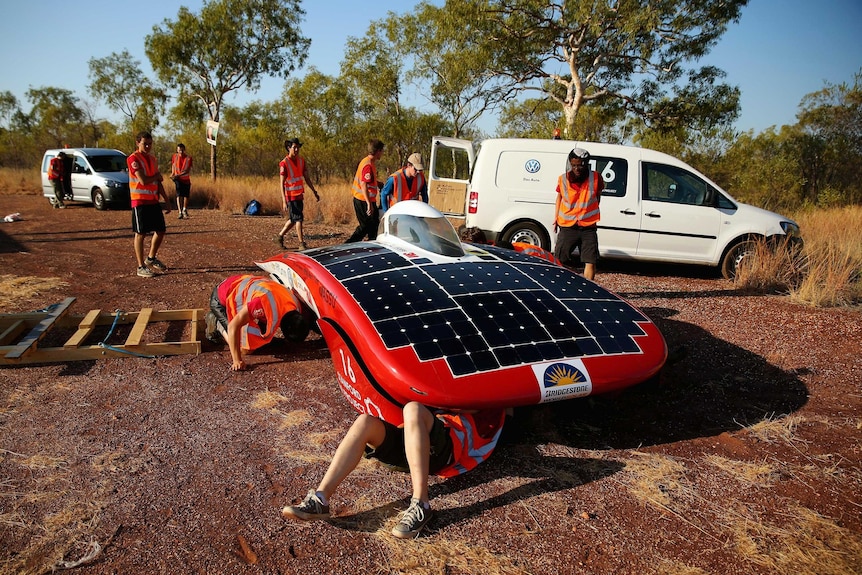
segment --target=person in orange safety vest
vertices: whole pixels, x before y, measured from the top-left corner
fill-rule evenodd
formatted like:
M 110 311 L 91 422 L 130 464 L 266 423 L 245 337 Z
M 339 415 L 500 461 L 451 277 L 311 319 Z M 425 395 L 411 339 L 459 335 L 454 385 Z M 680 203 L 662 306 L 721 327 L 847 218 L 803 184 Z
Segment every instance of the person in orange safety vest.
M 581 260 L 584 264 L 584 277 L 589 280 L 593 280 L 595 276 L 595 266 L 599 253 L 597 233 L 597 224 L 600 218 L 599 203 L 604 184 L 600 174 L 591 171 L 589 151 L 575 147 L 568 155 L 570 169 L 559 178 L 557 187 L 556 214 L 553 229 L 558 234 L 555 249 L 555 256 L 567 267 L 573 266 L 572 253 L 575 248 L 579 248 Z
M 428 494 L 429 474 L 451 477 L 465 473 L 487 459 L 495 448 L 509 410 L 495 409 L 467 412 L 433 410 L 417 402 L 409 402 L 403 408 L 403 426 L 397 426 L 368 414 L 359 415 L 339 445 L 323 478 L 316 488 L 309 491 L 300 504 L 283 507 L 282 514 L 286 519 L 313 520 L 330 518 L 330 499 L 339 485 L 356 466 L 363 457 L 374 458 L 391 467 L 410 472 L 412 495 L 409 506 L 391 532 L 395 537 L 404 539 L 415 538 L 433 517 Z
M 302 312 L 302 303 L 291 290 L 278 282 L 265 277 L 247 274 L 228 277 L 213 289 L 210 300 L 210 310 L 206 316 L 206 338 L 217 344 L 221 338 L 228 343 L 232 361 L 231 370 L 238 371 L 247 369 L 241 353 L 256 350 L 272 341 L 279 327 L 286 341 L 297 342 L 304 341 L 309 331 L 309 324 Z
M 177 147 L 177 152 L 171 156 L 171 178 L 175 184 L 178 213 L 178 219 L 188 219 L 188 215 L 187 208 L 191 185 L 190 174 L 193 163 L 192 157 L 186 153 L 186 148 L 184 144 L 178 142 Z
M 382 141 L 374 139 L 368 142 L 368 153 L 358 164 L 351 190 L 353 197 L 354 210 L 358 221 L 358 226 L 346 243 L 361 241 L 367 236 L 368 241 L 376 240 L 379 223 L 378 192 L 381 184 L 378 180 L 376 164 L 383 155 L 384 145 Z
M 400 201 L 418 199 L 426 203 L 428 202 L 427 187 L 422 156 L 418 153 L 413 153 L 408 157 L 407 164 L 401 169 L 390 175 L 380 193 L 380 205 L 381 213 L 385 213 L 390 207 Z
M 165 220 L 159 202 L 159 197 L 163 197 L 165 205 L 164 214 L 171 213 L 170 202 L 162 184 L 163 177 L 159 170 L 157 158 L 150 153 L 153 142 L 151 132 L 143 131 L 136 134 L 136 151 L 127 157 L 132 215 L 132 226 L 134 234 L 134 249 L 138 267 L 137 275 L 143 277 L 151 277 L 156 273 L 163 273 L 168 269 L 157 257 L 157 253 L 164 239 L 166 232 Z M 148 256 L 144 259 L 144 236 L 153 233 Z
M 279 168 L 282 190 L 283 210 L 288 216 L 288 220 L 274 240 L 284 249 L 284 235 L 295 227 L 298 241 L 302 250 L 308 248 L 303 236 L 304 204 L 304 188 L 307 184 L 319 203 L 320 196 L 307 175 L 307 169 L 305 159 L 299 155 L 302 144 L 299 138 L 293 138 L 283 142 L 288 155 L 279 164 Z
M 65 160 L 66 156 L 65 152 L 60 151 L 55 158 L 51 158 L 48 168 L 48 178 L 52 185 L 54 190 L 55 200 L 53 204 L 54 208 L 65 209 L 64 196 L 65 195 L 64 182 L 66 169 L 65 168 Z

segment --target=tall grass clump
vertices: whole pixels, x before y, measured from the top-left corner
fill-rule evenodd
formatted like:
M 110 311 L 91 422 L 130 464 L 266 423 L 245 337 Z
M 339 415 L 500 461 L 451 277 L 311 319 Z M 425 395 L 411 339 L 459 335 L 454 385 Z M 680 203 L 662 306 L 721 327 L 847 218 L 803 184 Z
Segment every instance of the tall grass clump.
M 809 209 L 796 214 L 794 218 L 800 225 L 805 245 L 800 252 L 781 249 L 772 249 L 763 242 L 755 244 L 754 257 L 745 261 L 738 271 L 735 283 L 738 288 L 760 291 L 787 293 L 793 301 L 821 307 L 851 306 L 862 303 L 862 206 L 848 206 L 844 207 Z
M 255 199 L 260 202 L 265 215 L 277 215 L 282 213 L 282 194 L 279 179 L 248 176 L 219 177 L 216 181 L 201 179 L 193 180 L 190 203 L 195 206 L 224 211 L 236 214 L 242 213 L 250 200 Z M 332 181 L 324 184 L 315 185 L 321 199 L 317 202 L 310 190 L 306 187 L 304 206 L 304 214 L 306 221 L 333 225 L 342 225 L 350 223 L 355 219 L 349 182 Z

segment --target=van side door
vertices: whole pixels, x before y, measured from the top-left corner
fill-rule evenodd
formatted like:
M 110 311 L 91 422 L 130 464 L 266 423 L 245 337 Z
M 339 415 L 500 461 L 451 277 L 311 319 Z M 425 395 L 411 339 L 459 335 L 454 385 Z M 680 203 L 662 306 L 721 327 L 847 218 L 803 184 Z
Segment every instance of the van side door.
M 605 257 L 624 258 L 634 258 L 637 250 L 640 230 L 640 212 L 637 195 L 636 178 L 630 177 L 630 163 L 627 159 L 619 157 L 592 156 L 590 160 L 591 170 L 599 173 L 604 183 L 604 189 L 600 198 L 600 219 L 597 225 L 600 255 Z M 636 162 L 631 163 L 636 167 Z
M 74 159 L 71 165 L 71 187 L 74 201 L 91 201 L 90 190 L 91 181 L 92 181 L 91 175 L 92 171 L 86 159 L 82 156 L 75 154 Z
M 654 162 L 642 162 L 641 204 L 643 213 L 641 235 L 637 252 L 638 258 L 685 263 L 689 262 L 710 263 L 714 259 L 721 218 L 720 212 L 708 204 L 712 195 L 709 184 L 697 175 L 680 167 Z

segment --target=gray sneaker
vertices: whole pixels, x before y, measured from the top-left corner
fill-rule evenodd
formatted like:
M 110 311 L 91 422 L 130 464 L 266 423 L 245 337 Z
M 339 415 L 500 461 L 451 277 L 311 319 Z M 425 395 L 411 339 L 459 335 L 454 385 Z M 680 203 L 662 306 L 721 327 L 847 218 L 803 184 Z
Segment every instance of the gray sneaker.
M 159 272 L 165 272 L 168 268 L 161 261 L 156 258 L 147 257 L 145 261 L 145 265 Z
M 145 266 L 141 266 L 137 268 L 137 275 L 141 277 L 153 277 L 154 273 L 147 267 Z
M 317 496 L 315 490 L 311 489 L 308 493 L 300 505 L 292 506 L 287 506 L 283 508 L 281 513 L 284 518 L 292 518 L 306 521 L 310 520 L 325 519 L 329 518 L 330 514 L 329 506 L 323 504 Z
M 393 528 L 391 532 L 395 537 L 403 539 L 414 538 L 417 536 L 430 520 L 433 515 L 432 509 L 425 509 L 419 499 L 411 498 L 410 504 L 397 525 Z

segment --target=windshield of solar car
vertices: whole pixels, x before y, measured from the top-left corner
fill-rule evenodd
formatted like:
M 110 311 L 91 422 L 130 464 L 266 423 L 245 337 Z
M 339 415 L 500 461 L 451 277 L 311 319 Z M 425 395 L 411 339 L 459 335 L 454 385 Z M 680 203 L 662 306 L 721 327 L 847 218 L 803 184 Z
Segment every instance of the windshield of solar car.
M 459 257 L 464 255 L 459 239 L 451 223 L 443 217 L 433 218 L 420 217 L 406 214 L 389 214 L 389 234 L 390 234 L 425 250 L 449 257 Z

